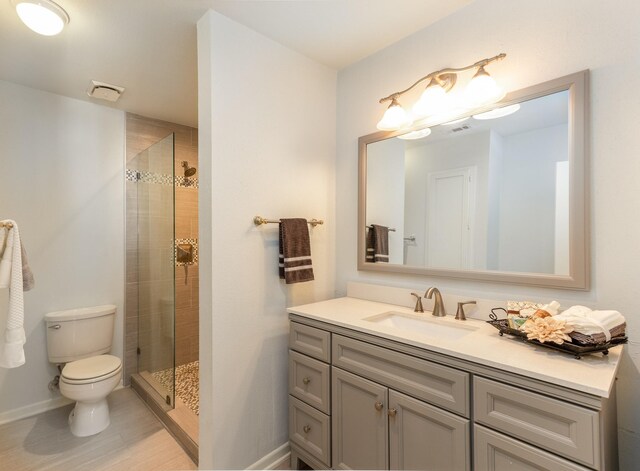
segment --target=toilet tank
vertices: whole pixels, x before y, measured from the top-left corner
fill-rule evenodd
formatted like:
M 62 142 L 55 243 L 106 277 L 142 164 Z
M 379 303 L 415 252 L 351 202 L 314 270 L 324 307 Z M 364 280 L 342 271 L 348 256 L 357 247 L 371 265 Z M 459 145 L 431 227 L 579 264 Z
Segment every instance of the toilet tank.
M 116 309 L 116 305 L 104 305 L 92 307 L 81 308 L 49 313 L 45 315 L 45 320 L 47 336 L 47 348 L 49 361 L 56 364 L 69 362 L 109 352 L 112 346 Z

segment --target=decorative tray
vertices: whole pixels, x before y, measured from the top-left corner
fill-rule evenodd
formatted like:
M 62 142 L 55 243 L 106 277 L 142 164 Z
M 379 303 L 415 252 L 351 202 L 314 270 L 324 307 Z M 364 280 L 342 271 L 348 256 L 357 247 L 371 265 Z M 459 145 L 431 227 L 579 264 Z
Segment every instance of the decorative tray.
M 542 343 L 536 340 L 532 340 L 528 339 L 526 333 L 509 327 L 508 319 L 498 319 L 498 317 L 494 312 L 495 308 L 490 315 L 490 320 L 485 322 L 490 324 L 498 330 L 500 336 L 507 334 L 520 338 L 523 342 L 547 348 L 573 355 L 577 359 L 581 359 L 582 355 L 601 352 L 604 355 L 608 355 L 610 348 L 622 344 L 626 344 L 628 340 L 627 336 L 614 337 L 608 342 L 595 345 L 590 345 L 582 346 L 566 342 L 562 344 L 546 343 Z

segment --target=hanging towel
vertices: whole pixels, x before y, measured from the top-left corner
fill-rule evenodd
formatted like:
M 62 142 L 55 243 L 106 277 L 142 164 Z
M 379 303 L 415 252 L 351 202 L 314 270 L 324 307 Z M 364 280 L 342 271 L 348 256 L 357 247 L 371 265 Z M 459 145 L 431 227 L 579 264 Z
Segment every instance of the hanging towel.
M 291 219 L 281 219 L 279 226 L 279 274 L 280 278 L 285 280 L 286 284 L 310 281 L 314 280 L 311 256 L 310 245 L 309 231 L 306 219 L 296 218 Z
M 8 239 L 7 234 L 8 236 L 9 229 L 2 230 L 0 227 L 0 288 L 9 288 L 11 273 L 11 255 L 7 252 L 7 263 L 1 263 L 4 254 Z M 23 291 L 29 291 L 35 286 L 35 282 L 33 274 L 29 265 L 25 248 L 21 240 L 20 239 L 22 269 Z M 0 221 L 1 223 L 10 223 L 15 225 L 15 222 L 8 220 Z
M 0 288 L 9 288 L 9 303 L 7 315 L 0 320 L 0 367 L 9 368 L 15 368 L 25 363 L 23 346 L 26 340 L 24 329 L 23 271 L 22 262 L 22 252 L 18 226 L 14 221 L 6 220 L 5 223 L 10 223 L 14 226 L 8 231 L 4 231 L 3 239 L 0 243 L 0 247 L 4 247 L 0 261 Z
M 367 235 L 366 261 L 371 263 L 382 262 L 389 263 L 389 227 L 374 224 L 369 227 Z

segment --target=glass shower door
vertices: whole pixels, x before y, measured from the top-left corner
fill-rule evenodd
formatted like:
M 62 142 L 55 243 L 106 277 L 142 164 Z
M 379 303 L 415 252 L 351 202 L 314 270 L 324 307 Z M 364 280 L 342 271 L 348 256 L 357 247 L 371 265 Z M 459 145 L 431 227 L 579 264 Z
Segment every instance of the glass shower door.
M 139 154 L 133 159 L 137 172 L 137 193 L 138 215 L 137 219 L 138 279 L 138 372 L 160 395 L 166 404 L 173 407 L 175 403 L 175 289 L 174 215 L 175 211 L 174 158 L 174 134 L 171 134 Z

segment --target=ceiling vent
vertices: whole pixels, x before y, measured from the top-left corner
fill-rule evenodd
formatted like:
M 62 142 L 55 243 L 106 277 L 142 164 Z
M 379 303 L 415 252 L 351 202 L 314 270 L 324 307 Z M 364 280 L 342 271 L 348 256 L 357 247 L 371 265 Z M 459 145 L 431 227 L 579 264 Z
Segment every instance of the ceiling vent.
M 451 130 L 452 133 L 456 133 L 468 130 L 471 127 L 468 125 L 461 125 L 463 126 L 456 127 Z
M 98 81 L 92 80 L 90 86 L 87 91 L 88 96 L 93 98 L 100 99 L 112 102 L 116 102 L 121 96 L 125 89 L 121 87 Z

